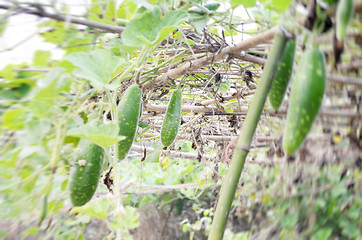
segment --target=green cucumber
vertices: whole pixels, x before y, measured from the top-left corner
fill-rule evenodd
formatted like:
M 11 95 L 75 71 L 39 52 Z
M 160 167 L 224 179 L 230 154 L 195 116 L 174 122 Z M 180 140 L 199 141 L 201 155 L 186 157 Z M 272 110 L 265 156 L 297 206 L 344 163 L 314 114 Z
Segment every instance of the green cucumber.
M 164 146 L 167 147 L 171 145 L 175 139 L 177 135 L 181 120 L 181 116 L 182 112 L 181 113 L 182 94 L 182 90 L 179 88 L 173 92 L 163 121 L 161 132 L 161 141 Z
M 337 38 L 339 41 L 343 41 L 345 37 L 348 25 L 353 13 L 353 0 L 339 0 L 337 7 L 336 18 L 336 34 Z
M 317 115 L 322 102 L 323 96 L 325 91 L 326 79 L 325 59 L 323 53 L 316 48 L 309 49 L 301 57 L 292 85 L 287 120 L 283 142 L 284 151 L 288 154 L 292 154 L 297 151 L 300 145 L 301 145 L 309 131 Z
M 39 218 L 39 223 L 40 223 L 44 220 L 47 215 L 48 207 L 48 195 L 46 195 L 48 194 L 44 195 L 43 199 L 43 203 L 42 210 L 41 214 Z
M 96 190 L 102 170 L 104 152 L 102 147 L 92 143 L 87 140 L 81 139 L 78 145 L 79 152 L 77 152 L 74 165 L 72 170 L 69 184 L 70 196 L 72 202 L 74 206 L 81 206 L 90 201 Z
M 118 160 L 124 159 L 129 151 L 134 140 L 139 118 L 140 117 L 141 107 L 142 90 L 138 86 L 134 84 L 129 87 L 125 92 L 120 101 L 117 108 L 118 113 L 119 135 L 127 138 L 118 143 Z
M 295 53 L 296 40 L 295 38 L 289 41 L 288 41 L 284 50 L 283 55 L 273 82 L 272 87 L 269 94 L 269 100 L 272 106 L 275 110 L 278 110 L 283 100 L 289 81 L 290 80 L 293 68 L 294 57 Z

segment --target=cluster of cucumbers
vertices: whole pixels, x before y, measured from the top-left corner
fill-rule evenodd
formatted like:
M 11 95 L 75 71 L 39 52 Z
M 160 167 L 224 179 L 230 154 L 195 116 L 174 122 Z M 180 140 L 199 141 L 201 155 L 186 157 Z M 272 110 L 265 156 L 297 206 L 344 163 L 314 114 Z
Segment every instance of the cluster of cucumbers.
M 325 61 L 323 53 L 314 46 L 305 51 L 302 55 L 295 73 L 294 79 L 291 88 L 290 99 L 283 142 L 284 151 L 288 154 L 292 154 L 296 152 L 306 137 L 318 113 L 325 92 L 326 78 Z M 290 79 L 292 74 L 295 52 L 296 38 L 291 38 L 286 45 L 278 68 L 269 94 L 269 101 L 272 107 L 277 111 L 280 106 L 283 99 Z
M 70 198 L 74 206 L 81 206 L 90 201 L 96 190 L 102 171 L 104 152 L 103 148 L 86 140 L 82 139 L 78 145 L 79 150 L 76 155 L 75 160 L 76 160 L 72 170 L 69 184 Z M 139 119 L 142 111 L 142 106 L 141 102 L 142 96 L 142 90 L 135 83 L 126 90 L 117 107 L 119 127 L 119 135 L 127 137 L 124 140 L 119 142 L 117 146 L 118 152 L 118 159 L 121 160 L 125 158 L 130 149 L 135 137 Z M 174 141 L 178 132 L 181 120 L 181 110 L 182 92 L 180 87 L 173 92 L 162 126 L 161 135 L 161 142 L 165 147 L 169 147 Z
M 285 152 L 290 155 L 296 152 L 303 142 L 307 135 L 317 115 L 323 99 L 326 85 L 326 67 L 325 58 L 322 52 L 313 43 L 311 48 L 307 50 L 301 55 L 298 66 L 295 72 L 294 79 L 291 88 L 290 99 L 283 141 L 283 147 Z M 274 80 L 269 95 L 269 102 L 274 109 L 278 110 L 282 102 L 292 73 L 294 60 L 296 39 L 292 37 L 286 45 L 278 68 L 274 76 Z M 346 34 L 347 27 L 352 15 L 353 9 L 353 0 L 340 0 L 337 5 L 336 24 L 336 33 L 338 39 L 344 39 Z

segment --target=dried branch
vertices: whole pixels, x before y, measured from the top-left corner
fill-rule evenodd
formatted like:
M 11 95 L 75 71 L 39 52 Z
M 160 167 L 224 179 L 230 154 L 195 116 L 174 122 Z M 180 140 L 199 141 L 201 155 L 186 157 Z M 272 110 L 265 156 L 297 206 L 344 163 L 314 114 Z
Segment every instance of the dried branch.
M 153 80 L 148 82 L 144 84 L 144 88 L 152 88 L 154 84 L 159 84 L 166 83 L 167 81 L 176 79 L 181 76 L 190 73 L 195 70 L 205 66 L 213 62 L 217 62 L 223 59 L 230 57 L 234 57 L 235 55 L 239 55 L 242 50 L 248 49 L 262 43 L 264 43 L 272 39 L 274 36 L 277 28 L 275 27 L 267 31 L 257 35 L 247 40 L 240 42 L 234 46 L 227 47 L 223 49 L 217 54 L 210 54 L 205 56 L 201 58 L 184 64 L 177 68 L 169 70 L 167 73 L 162 74 Z
M 53 19 L 59 21 L 69 22 L 72 23 L 86 26 L 97 29 L 102 30 L 106 32 L 116 33 L 120 33 L 125 29 L 124 27 L 107 24 L 88 20 L 65 15 L 56 14 L 47 12 L 43 9 L 38 7 L 39 6 L 24 7 L 16 5 L 2 4 L 0 4 L 0 9 L 12 10 L 21 13 L 29 14 L 34 15 L 41 17 Z
M 215 107 L 207 106 L 199 106 L 184 105 L 182 108 L 182 112 L 204 113 L 208 116 L 219 115 L 246 115 L 248 111 L 248 108 L 243 109 L 239 109 L 239 112 L 227 113 L 223 109 Z M 326 117 L 354 118 L 361 116 L 358 112 L 351 110 L 332 109 L 328 108 L 324 108 L 319 112 L 319 116 Z M 167 108 L 167 105 L 160 105 L 148 104 L 144 107 L 146 111 L 162 112 L 166 112 Z M 287 111 L 285 110 L 275 111 L 271 110 L 264 110 L 263 113 L 265 115 L 282 117 L 286 117 Z
M 201 139 L 211 141 L 217 141 L 222 142 L 220 141 L 228 142 L 233 141 L 231 140 L 237 139 L 238 136 L 234 135 L 235 136 L 216 135 L 201 135 Z M 254 138 L 256 142 L 262 143 L 269 142 L 277 140 L 277 139 L 273 137 L 263 136 L 257 136 Z M 146 138 L 150 138 L 156 136 L 153 134 L 149 133 L 145 133 L 143 136 Z M 179 135 L 178 134 L 177 139 L 186 139 L 189 138 L 185 135 Z M 261 147 L 263 145 L 256 145 L 257 147 Z
M 167 156 L 175 158 L 180 158 L 194 160 L 198 160 L 199 155 L 196 153 L 179 152 L 175 151 L 167 151 L 166 154 Z M 137 145 L 132 145 L 131 150 L 132 151 L 138 152 L 140 153 L 144 153 L 145 147 L 146 149 L 147 153 L 151 153 L 154 152 L 154 148 L 150 147 L 146 147 L 141 146 Z M 204 154 L 203 154 L 202 157 L 203 160 L 210 161 L 214 161 L 219 159 L 214 155 Z M 257 164 L 267 164 L 265 165 L 271 164 L 276 162 L 266 161 L 253 161 L 249 160 L 246 162 Z
M 355 85 L 361 87 L 362 87 L 362 79 L 360 78 L 353 77 L 347 76 L 343 76 L 333 75 L 329 74 L 327 77 L 328 80 L 334 82 L 344 84 L 348 84 Z

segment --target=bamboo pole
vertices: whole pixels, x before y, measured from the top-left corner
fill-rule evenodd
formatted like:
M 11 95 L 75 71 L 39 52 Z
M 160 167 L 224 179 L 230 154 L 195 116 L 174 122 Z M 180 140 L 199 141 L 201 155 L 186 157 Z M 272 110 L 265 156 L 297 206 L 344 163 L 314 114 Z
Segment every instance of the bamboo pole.
M 223 180 L 219 198 L 212 225 L 208 238 L 210 240 L 217 240 L 222 239 L 232 203 L 240 176 L 243 169 L 246 157 L 250 149 L 251 144 L 255 131 L 273 80 L 275 73 L 275 69 L 277 69 L 279 65 L 281 57 L 283 53 L 287 38 L 284 32 L 279 28 L 275 36 L 273 46 L 263 72 L 259 86 L 257 89 L 251 104 L 234 150 L 233 156 L 230 167 L 227 174 Z

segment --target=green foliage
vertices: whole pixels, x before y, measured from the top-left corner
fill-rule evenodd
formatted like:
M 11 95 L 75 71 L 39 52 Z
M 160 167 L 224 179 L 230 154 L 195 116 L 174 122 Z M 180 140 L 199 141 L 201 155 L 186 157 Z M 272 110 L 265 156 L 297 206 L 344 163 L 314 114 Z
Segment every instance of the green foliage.
M 175 11 L 168 11 L 163 17 L 159 8 L 156 8 L 152 11 L 147 11 L 134 17 L 128 24 L 126 29 L 122 32 L 122 38 L 123 42 L 127 45 L 136 46 L 144 46 L 151 47 L 156 45 L 176 29 L 176 26 L 186 19 L 186 13 L 183 11 L 173 10 Z
M 104 148 L 105 149 L 107 149 L 112 145 L 119 142 L 120 141 L 125 139 L 124 135 L 123 137 L 118 135 L 119 129 L 118 124 L 96 124 L 92 122 L 93 123 L 84 124 L 77 128 L 73 128 L 68 130 L 67 135 L 72 136 L 79 137 L 85 139 L 94 143 Z
M 89 53 L 82 52 L 72 53 L 67 56 L 67 60 L 79 68 L 73 70 L 73 72 L 77 77 L 86 79 L 90 81 L 91 85 L 95 88 L 100 91 L 104 89 L 108 89 L 112 90 L 117 88 L 120 84 L 109 84 L 114 76 L 116 75 L 116 69 L 124 62 L 118 57 L 114 56 L 111 52 L 104 50 L 95 50 Z
M 115 20 L 118 16 L 117 15 L 116 1 L 114 0 L 110 0 L 103 3 L 96 0 L 92 0 L 92 2 L 91 6 L 89 10 L 89 19 L 94 21 L 101 22 L 109 24 L 114 24 Z

